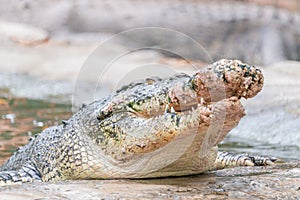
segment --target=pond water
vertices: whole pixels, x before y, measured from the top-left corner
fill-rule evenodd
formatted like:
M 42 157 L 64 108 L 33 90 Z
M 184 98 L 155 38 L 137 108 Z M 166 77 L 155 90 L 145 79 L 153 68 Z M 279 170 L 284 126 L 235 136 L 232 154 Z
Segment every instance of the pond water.
M 0 163 L 2 164 L 18 147 L 28 143 L 28 139 L 35 134 L 40 132 L 44 129 L 51 126 L 58 125 L 64 119 L 68 119 L 72 115 L 71 110 L 71 106 L 66 104 L 49 103 L 41 100 L 35 100 L 24 98 L 0 98 Z
M 0 97 L 0 164 L 4 163 L 18 147 L 27 143 L 30 137 L 48 127 L 60 124 L 63 119 L 68 119 L 72 114 L 71 109 L 71 105 L 67 104 L 51 103 L 44 101 L 25 98 L 10 98 Z M 263 144 L 253 141 L 246 140 L 242 138 L 232 137 L 228 136 L 220 146 L 221 150 L 236 152 L 245 152 L 276 156 L 285 160 L 296 160 L 300 152 L 299 147 L 291 146 L 281 146 L 277 145 Z

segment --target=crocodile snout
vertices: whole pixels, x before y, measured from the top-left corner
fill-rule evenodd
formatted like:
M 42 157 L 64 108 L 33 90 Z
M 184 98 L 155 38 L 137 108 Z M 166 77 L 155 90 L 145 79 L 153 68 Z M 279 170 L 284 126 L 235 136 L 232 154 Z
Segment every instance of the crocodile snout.
M 254 96 L 259 92 L 260 92 L 263 86 L 264 78 L 260 69 L 254 66 L 249 65 L 238 60 L 232 60 L 222 59 L 206 67 L 205 69 L 198 72 L 193 75 L 190 80 L 191 86 L 197 94 L 198 98 L 202 98 L 208 102 L 213 102 L 218 101 L 225 98 L 229 98 L 235 96 L 239 98 L 243 97 L 246 98 L 250 98 Z

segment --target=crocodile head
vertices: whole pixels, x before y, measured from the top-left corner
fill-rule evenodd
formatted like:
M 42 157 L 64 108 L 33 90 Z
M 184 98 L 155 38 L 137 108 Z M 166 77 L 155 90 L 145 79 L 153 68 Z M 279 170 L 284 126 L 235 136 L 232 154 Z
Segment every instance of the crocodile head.
M 223 59 L 210 65 L 191 76 L 181 74 L 165 79 L 154 78 L 141 82 L 133 83 L 123 87 L 114 94 L 100 110 L 98 114 L 99 125 L 102 134 L 93 137 L 106 155 L 110 157 L 114 167 L 119 167 L 116 171 L 123 177 L 149 177 L 182 175 L 202 172 L 212 167 L 216 157 L 216 146 L 239 121 L 244 115 L 244 110 L 239 100 L 242 97 L 247 98 L 255 96 L 263 87 L 263 76 L 260 69 L 237 60 L 227 60 Z

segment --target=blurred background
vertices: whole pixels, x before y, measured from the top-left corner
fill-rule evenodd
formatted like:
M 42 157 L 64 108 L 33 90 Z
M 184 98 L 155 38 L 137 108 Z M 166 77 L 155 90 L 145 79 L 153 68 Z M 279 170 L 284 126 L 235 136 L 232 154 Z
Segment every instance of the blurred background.
M 0 158 L 2 163 L 19 146 L 27 143 L 28 137 L 50 126 L 59 124 L 62 119 L 67 119 L 78 106 L 100 98 L 116 89 L 120 86 L 133 80 L 155 75 L 169 76 L 177 72 L 191 73 L 205 65 L 222 58 L 238 59 L 262 67 L 265 77 L 265 87 L 258 96 L 243 103 L 247 113 L 237 128 L 233 130 L 221 146 L 222 149 L 239 152 L 249 152 L 277 156 L 284 159 L 291 160 L 300 158 L 300 0 L 227 0 L 223 1 L 193 0 L 121 0 L 88 0 L 84 1 L 58 0 L 18 0 L 10 1 L 0 0 Z M 148 29 L 143 27 L 157 27 Z

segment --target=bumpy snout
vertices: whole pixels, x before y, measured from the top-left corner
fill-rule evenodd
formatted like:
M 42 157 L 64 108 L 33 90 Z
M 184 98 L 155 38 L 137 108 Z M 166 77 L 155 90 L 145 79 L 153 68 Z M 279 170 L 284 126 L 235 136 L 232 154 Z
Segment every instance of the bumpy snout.
M 222 99 L 227 98 L 234 96 L 239 97 L 250 98 L 254 96 L 262 90 L 263 84 L 264 79 L 261 70 L 255 66 L 251 66 L 238 60 L 231 60 L 223 59 L 206 67 L 205 69 L 198 72 L 193 75 L 190 80 L 191 85 L 197 94 L 198 97 L 202 97 L 205 101 L 212 102 L 218 101 Z

